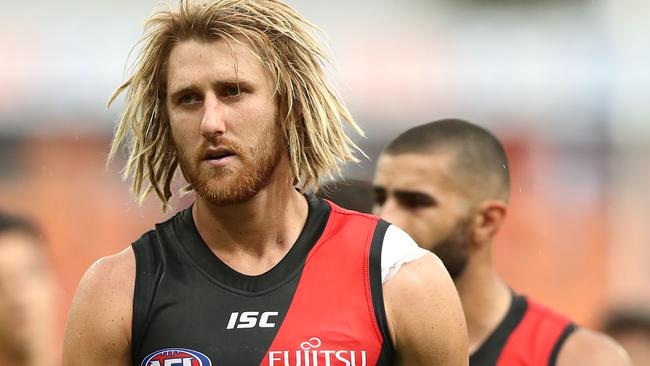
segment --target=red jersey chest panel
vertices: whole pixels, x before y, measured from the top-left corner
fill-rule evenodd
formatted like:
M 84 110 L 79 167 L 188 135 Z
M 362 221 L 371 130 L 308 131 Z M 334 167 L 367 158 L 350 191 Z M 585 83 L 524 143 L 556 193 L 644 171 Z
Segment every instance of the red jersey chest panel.
M 558 342 L 567 328 L 572 323 L 569 319 L 534 301 L 528 300 L 528 309 L 519 325 L 510 336 L 505 346 L 497 364 L 499 366 L 521 365 L 522 366 L 546 366 L 554 364 L 556 362 L 551 363 L 556 346 L 559 348 Z
M 567 318 L 544 306 L 522 296 L 514 295 L 511 306 L 503 321 L 475 354 L 470 359 L 470 366 L 554 366 L 559 350 L 566 339 L 575 329 L 575 325 Z
M 376 318 L 371 290 L 369 261 L 377 219 L 371 216 L 355 214 L 332 205 L 331 216 L 322 236 L 307 257 L 301 278 L 286 316 L 261 365 L 291 366 L 346 365 L 364 366 L 378 364 L 385 340 Z

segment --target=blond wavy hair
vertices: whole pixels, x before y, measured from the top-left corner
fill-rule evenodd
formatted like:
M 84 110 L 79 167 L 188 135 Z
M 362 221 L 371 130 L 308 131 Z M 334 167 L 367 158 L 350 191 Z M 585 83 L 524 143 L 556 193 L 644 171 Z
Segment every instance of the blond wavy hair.
M 166 66 L 171 49 L 176 43 L 191 39 L 211 40 L 222 39 L 244 45 L 255 54 L 269 73 L 274 83 L 276 101 L 280 114 L 296 187 L 304 191 L 317 188 L 324 177 L 331 177 L 334 173 L 341 174 L 341 165 L 347 162 L 358 162 L 354 151 L 363 153 L 344 131 L 344 121 L 363 137 L 363 133 L 327 79 L 324 70 L 328 61 L 325 51 L 308 31 L 317 28 L 285 3 L 275 0 L 220 0 L 196 3 L 181 0 L 178 9 L 157 12 L 146 23 L 144 36 L 139 43 L 142 47 L 135 60 L 132 73 L 125 83 L 119 87 L 109 100 L 109 107 L 120 94 L 125 94 L 125 105 L 118 122 L 109 155 L 110 162 L 122 146 L 128 155 L 123 171 L 125 179 L 133 177 L 132 190 L 139 203 L 154 190 L 166 210 L 172 195 L 171 184 L 178 165 L 178 160 L 172 139 L 166 107 Z

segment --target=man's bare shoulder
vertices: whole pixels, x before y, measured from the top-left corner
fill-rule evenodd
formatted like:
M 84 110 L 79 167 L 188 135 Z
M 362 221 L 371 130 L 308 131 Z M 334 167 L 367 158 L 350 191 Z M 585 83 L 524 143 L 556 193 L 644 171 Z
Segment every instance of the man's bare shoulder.
M 94 263 L 85 273 L 79 285 L 70 310 L 66 331 L 64 343 L 63 366 L 69 366 L 98 363 L 119 366 L 128 364 L 129 360 L 133 293 L 135 278 L 135 257 L 133 251 L 130 247 L 117 254 L 103 258 Z
M 603 334 L 582 328 L 577 330 L 567 338 L 559 353 L 557 363 L 558 366 L 631 366 L 631 362 L 627 354 L 622 347 L 609 337 Z
M 441 282 L 445 284 L 452 282 L 449 275 L 439 258 L 428 251 L 426 254 L 419 258 L 404 264 L 400 269 L 397 275 L 388 282 L 390 290 L 397 291 L 409 291 L 414 289 L 414 287 L 421 288 L 421 286 L 436 287 Z
M 85 285 L 100 287 L 119 287 L 116 285 L 124 285 L 135 281 L 135 256 L 132 247 L 130 246 L 118 253 L 113 255 L 101 258 L 91 265 L 82 279 L 80 286 L 85 283 Z
M 101 258 L 91 265 L 82 278 L 79 284 L 75 300 L 81 300 L 85 298 L 92 302 L 97 304 L 106 302 L 106 306 L 112 306 L 116 302 L 122 302 L 126 301 L 130 304 L 132 303 L 134 283 L 135 283 L 135 256 L 132 248 L 130 246 L 119 253 L 109 256 Z M 96 295 L 102 295 L 97 298 Z
M 384 285 L 384 296 L 389 324 L 400 364 L 417 365 L 443 364 L 448 365 L 468 365 L 468 350 L 466 324 L 459 298 L 452 281 L 441 261 L 434 254 L 428 254 L 402 266 L 396 275 Z

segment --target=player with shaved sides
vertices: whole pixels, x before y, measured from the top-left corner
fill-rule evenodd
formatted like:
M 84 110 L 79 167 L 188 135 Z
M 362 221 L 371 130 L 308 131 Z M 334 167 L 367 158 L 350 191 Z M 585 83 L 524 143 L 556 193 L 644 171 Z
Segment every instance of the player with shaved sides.
M 492 241 L 506 218 L 509 190 L 509 169 L 506 154 L 499 140 L 487 130 L 469 122 L 457 119 L 444 119 L 415 127 L 400 135 L 387 146 L 378 160 L 374 184 L 374 211 L 386 220 L 403 229 L 422 247 L 437 254 L 451 274 L 460 296 L 468 327 L 471 366 L 573 366 L 578 365 L 601 366 L 628 366 L 629 361 L 624 351 L 606 336 L 577 326 L 567 318 L 520 294 L 514 293 L 496 272 L 492 260 Z

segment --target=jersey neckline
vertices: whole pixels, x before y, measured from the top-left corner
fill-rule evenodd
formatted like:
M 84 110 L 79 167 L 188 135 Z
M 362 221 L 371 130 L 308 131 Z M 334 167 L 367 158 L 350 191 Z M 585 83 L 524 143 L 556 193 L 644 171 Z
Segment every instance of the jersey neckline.
M 495 365 L 498 358 L 510 335 L 519 324 L 523 318 L 528 308 L 528 303 L 526 297 L 511 292 L 511 303 L 504 317 L 498 325 L 488 337 L 475 352 L 470 355 L 470 365 Z
M 180 212 L 175 221 L 174 230 L 182 247 L 192 262 L 208 277 L 222 286 L 243 294 L 257 294 L 269 291 L 285 283 L 301 271 L 307 256 L 322 234 L 328 221 L 331 209 L 328 203 L 311 195 L 304 195 L 308 203 L 308 215 L 304 226 L 296 241 L 287 253 L 276 265 L 266 272 L 259 275 L 247 275 L 239 272 L 230 267 L 211 251 L 199 233 L 192 215 L 192 206 Z

